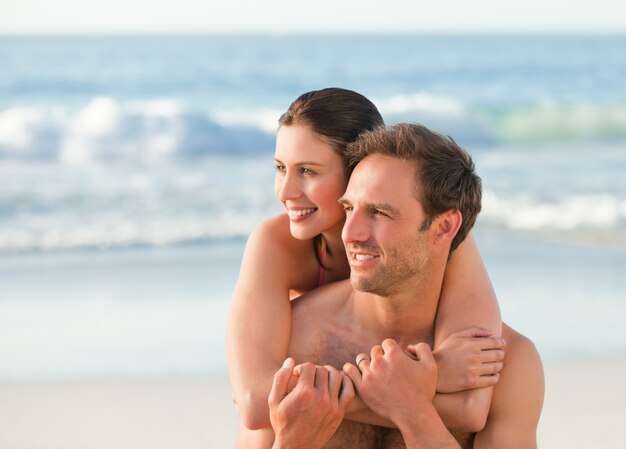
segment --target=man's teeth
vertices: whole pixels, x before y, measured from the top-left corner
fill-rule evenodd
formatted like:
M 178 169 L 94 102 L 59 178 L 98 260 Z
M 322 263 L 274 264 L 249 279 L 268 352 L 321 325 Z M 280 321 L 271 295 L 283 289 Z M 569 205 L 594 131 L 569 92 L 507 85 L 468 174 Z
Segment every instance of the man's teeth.
M 292 217 L 302 216 L 307 215 L 315 211 L 317 209 L 315 208 L 308 208 L 310 209 L 295 210 L 291 210 L 289 211 L 289 215 Z
M 360 254 L 356 254 L 355 257 L 356 260 L 359 261 L 372 259 L 376 256 L 370 255 Z

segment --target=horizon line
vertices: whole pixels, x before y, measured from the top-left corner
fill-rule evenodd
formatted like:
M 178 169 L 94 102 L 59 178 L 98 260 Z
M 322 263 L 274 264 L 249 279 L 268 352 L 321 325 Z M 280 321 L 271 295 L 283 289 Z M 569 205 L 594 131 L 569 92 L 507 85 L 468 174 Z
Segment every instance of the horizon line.
M 204 36 L 208 37 L 249 36 L 284 37 L 294 36 L 303 37 L 348 37 L 371 36 L 390 37 L 417 36 L 432 37 L 457 36 L 514 36 L 542 36 L 549 37 L 568 36 L 611 37 L 626 36 L 626 30 L 590 30 L 586 29 L 574 30 L 529 30 L 525 29 L 511 30 L 474 30 L 468 29 L 464 30 L 356 30 L 277 31 L 257 30 L 220 30 L 216 31 L 202 30 L 183 31 L 179 30 L 95 30 L 78 30 L 62 31 L 58 30 L 38 31 L 6 31 L 0 30 L 0 37 L 197 37 Z

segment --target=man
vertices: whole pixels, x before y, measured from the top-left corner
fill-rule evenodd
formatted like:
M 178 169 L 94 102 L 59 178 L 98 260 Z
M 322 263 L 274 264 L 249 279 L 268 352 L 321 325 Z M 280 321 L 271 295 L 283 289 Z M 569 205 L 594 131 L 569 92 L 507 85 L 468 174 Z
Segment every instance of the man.
M 313 291 L 294 302 L 290 353 L 297 361 L 310 361 L 293 370 L 291 359 L 276 375 L 270 398 L 272 425 L 276 432 L 275 449 L 286 447 L 394 448 L 407 446 L 412 449 L 424 447 L 535 448 L 535 433 L 543 396 L 542 372 L 538 356 L 532 344 L 505 326 L 503 335 L 508 342 L 507 361 L 495 390 L 487 425 L 478 432 L 450 432 L 444 425 L 445 406 L 433 404 L 438 370 L 429 347 L 433 345 L 435 320 L 443 277 L 449 254 L 467 235 L 480 208 L 480 179 L 475 175 L 470 157 L 453 142 L 421 126 L 406 124 L 365 133 L 353 146 L 354 159 L 359 160 L 342 200 L 347 216 L 342 236 L 351 266 L 351 281 L 333 284 Z M 398 430 L 342 420 L 354 395 L 344 375 L 353 381 L 359 397 L 374 412 L 388 421 L 372 419 L 372 423 L 395 426 Z M 344 367 L 345 374 L 336 371 L 333 367 Z M 297 385 L 289 392 L 289 379 Z

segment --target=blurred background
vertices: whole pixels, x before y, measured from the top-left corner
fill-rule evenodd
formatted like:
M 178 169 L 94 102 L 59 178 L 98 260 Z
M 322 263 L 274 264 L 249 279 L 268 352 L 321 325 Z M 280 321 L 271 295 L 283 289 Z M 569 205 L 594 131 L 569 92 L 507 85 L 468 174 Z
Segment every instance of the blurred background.
M 580 5 L 538 2 L 423 5 L 410 10 L 396 0 L 383 10 L 365 1 L 357 15 L 349 6 L 323 2 L 299 13 L 281 2 L 270 9 L 240 2 L 205 7 L 196 2 L 112 5 L 91 11 L 69 1 L 52 6 L 3 0 L 0 40 L 0 381 L 35 381 L 107 378 L 226 376 L 224 348 L 225 317 L 246 237 L 256 224 L 281 210 L 273 195 L 273 149 L 277 118 L 301 92 L 331 86 L 353 89 L 373 100 L 389 125 L 399 121 L 420 122 L 454 138 L 471 152 L 484 183 L 484 205 L 476 228 L 479 244 L 500 300 L 504 320 L 535 341 L 545 361 L 626 355 L 626 143 L 626 13 L 618 3 L 604 0 L 591 11 Z

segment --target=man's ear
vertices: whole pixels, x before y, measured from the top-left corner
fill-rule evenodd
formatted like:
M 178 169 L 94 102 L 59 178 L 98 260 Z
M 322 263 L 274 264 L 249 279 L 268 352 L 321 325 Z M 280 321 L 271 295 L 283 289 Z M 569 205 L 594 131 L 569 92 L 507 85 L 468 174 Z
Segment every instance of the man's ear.
M 436 242 L 448 243 L 450 244 L 456 235 L 462 223 L 462 215 L 458 209 L 451 209 L 436 217 L 432 225 L 434 232 L 434 237 Z

